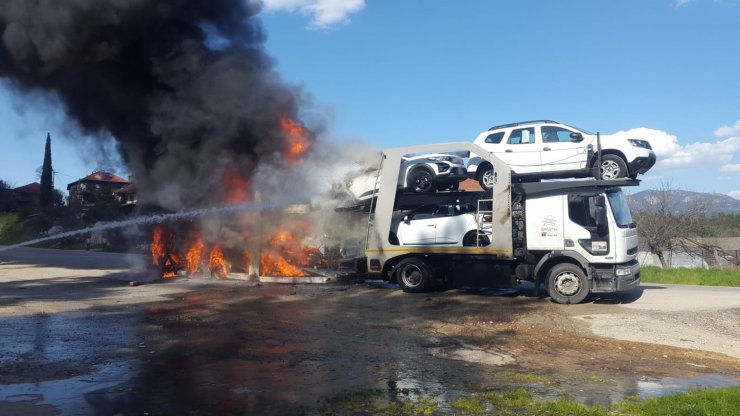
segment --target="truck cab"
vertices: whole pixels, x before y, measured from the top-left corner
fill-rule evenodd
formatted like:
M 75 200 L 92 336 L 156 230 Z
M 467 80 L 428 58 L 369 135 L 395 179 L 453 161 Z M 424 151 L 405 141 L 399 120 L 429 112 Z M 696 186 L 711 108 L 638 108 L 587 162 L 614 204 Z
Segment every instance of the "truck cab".
M 525 240 L 526 254 L 531 259 L 517 264 L 517 274 L 525 277 L 531 275 L 533 280 L 546 282 L 551 297 L 561 303 L 579 303 L 590 293 L 626 291 L 639 285 L 639 265 L 636 259 L 638 243 L 637 229 L 620 186 L 635 186 L 637 181 L 607 181 L 585 180 L 583 181 L 531 183 L 514 185 L 514 190 L 523 201 L 521 205 L 525 213 Z M 561 265 L 558 270 L 553 271 L 556 265 Z

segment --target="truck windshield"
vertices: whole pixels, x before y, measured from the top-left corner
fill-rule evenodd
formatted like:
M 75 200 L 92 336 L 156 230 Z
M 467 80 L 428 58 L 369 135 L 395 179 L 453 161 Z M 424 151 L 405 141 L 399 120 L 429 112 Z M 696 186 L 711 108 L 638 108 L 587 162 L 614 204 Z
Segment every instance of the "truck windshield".
M 619 191 L 606 193 L 615 219 L 617 224 L 620 228 L 632 227 L 633 223 L 630 210 L 625 197 L 621 191 Z

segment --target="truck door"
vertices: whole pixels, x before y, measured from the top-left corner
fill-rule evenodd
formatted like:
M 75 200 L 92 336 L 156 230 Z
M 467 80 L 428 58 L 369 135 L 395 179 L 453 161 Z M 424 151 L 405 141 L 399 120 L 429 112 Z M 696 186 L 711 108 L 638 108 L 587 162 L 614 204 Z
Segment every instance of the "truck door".
M 494 151 L 495 155 L 497 156 L 510 166 L 515 173 L 534 173 L 541 172 L 540 145 L 536 142 L 534 126 L 529 128 L 513 129 L 510 133 L 501 151 Z
M 568 214 L 571 221 L 579 225 L 588 231 L 588 235 L 578 238 L 577 244 L 590 254 L 594 256 L 605 256 L 610 254 L 614 249 L 610 240 L 609 226 L 607 218 L 605 196 L 603 195 L 568 195 Z
M 540 133 L 541 140 L 539 144 L 541 152 L 541 161 L 544 171 L 551 171 L 578 170 L 586 168 L 587 159 L 588 155 L 587 150 L 587 144 L 581 135 L 579 140 L 570 135 L 577 132 L 557 126 L 540 126 Z

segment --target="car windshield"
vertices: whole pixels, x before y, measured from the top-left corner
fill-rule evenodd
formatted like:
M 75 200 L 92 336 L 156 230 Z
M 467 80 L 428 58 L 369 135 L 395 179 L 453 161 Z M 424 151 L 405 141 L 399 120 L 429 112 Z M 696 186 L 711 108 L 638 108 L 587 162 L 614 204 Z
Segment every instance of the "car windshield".
M 572 126 L 566 124 L 562 124 L 568 127 L 576 130 L 585 134 L 590 135 L 594 135 L 594 133 L 587 131 L 583 129 Z
M 633 221 L 629 207 L 623 193 L 620 191 L 606 193 L 615 219 L 617 224 L 620 228 L 625 228 L 632 225 Z

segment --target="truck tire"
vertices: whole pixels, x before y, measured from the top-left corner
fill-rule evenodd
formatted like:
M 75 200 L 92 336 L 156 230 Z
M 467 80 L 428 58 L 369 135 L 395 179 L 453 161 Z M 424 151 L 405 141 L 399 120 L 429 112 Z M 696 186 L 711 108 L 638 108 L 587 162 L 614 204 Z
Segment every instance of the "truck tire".
M 409 177 L 409 181 L 408 183 L 410 188 L 414 193 L 423 194 L 429 193 L 435 189 L 434 177 L 432 173 L 428 170 L 423 168 L 419 168 L 411 172 Z
M 601 173 L 602 179 L 611 179 L 627 177 L 628 175 L 627 168 L 626 164 L 622 158 L 616 155 L 608 154 L 602 156 Z
M 403 291 L 409 293 L 419 293 L 427 291 L 431 285 L 433 274 L 433 269 L 426 263 L 419 259 L 413 258 L 409 258 L 400 262 L 396 268 L 395 274 L 397 282 Z
M 493 188 L 493 169 L 490 165 L 484 164 L 479 168 L 483 169 L 481 174 L 479 176 L 479 184 L 483 190 L 489 190 Z
M 589 293 L 589 282 L 583 270 L 579 267 L 573 264 L 567 263 L 562 263 L 555 266 L 549 271 L 547 280 L 549 293 L 552 300 L 561 304 L 574 304 L 582 302 Z

